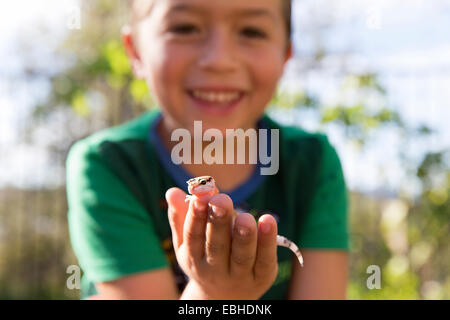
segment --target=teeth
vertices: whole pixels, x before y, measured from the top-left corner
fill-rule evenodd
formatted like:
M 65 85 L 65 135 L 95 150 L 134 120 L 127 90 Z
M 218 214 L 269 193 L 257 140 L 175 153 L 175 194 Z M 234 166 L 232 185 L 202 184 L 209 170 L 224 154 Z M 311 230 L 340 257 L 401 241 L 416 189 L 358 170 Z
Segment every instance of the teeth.
M 240 94 L 239 92 L 212 92 L 208 91 L 194 90 L 193 92 L 193 96 L 197 98 L 211 102 L 214 102 L 225 103 L 233 101 L 239 98 Z

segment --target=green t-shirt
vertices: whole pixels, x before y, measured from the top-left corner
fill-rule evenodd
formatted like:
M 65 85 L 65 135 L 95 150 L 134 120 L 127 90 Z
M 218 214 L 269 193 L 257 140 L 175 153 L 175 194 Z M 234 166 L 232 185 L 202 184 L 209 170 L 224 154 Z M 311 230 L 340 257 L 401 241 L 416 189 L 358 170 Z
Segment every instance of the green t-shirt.
M 122 125 L 104 130 L 78 142 L 71 148 L 67 160 L 67 191 L 69 208 L 68 219 L 71 242 L 83 273 L 81 297 L 85 298 L 96 293 L 94 283 L 114 280 L 129 275 L 156 269 L 170 267 L 174 272 L 180 292 L 187 280 L 177 265 L 172 246 L 170 226 L 167 217 L 166 189 L 176 186 L 186 191 L 186 179 L 191 178 L 184 170 L 170 161 L 170 153 L 164 148 L 154 129 L 161 116 L 160 111 L 148 111 L 139 117 Z M 265 115 L 260 122 L 267 128 L 279 129 L 279 170 L 276 175 L 262 176 L 257 172 L 245 183 L 229 193 L 237 209 L 252 213 L 256 218 L 266 213 L 272 214 L 278 222 L 279 234 L 291 239 L 302 249 L 331 249 L 348 250 L 347 193 L 339 158 L 325 136 L 321 134 L 312 134 L 295 127 L 281 126 Z M 288 248 L 278 247 L 279 272 L 274 284 L 262 299 L 282 299 L 286 297 L 294 254 Z

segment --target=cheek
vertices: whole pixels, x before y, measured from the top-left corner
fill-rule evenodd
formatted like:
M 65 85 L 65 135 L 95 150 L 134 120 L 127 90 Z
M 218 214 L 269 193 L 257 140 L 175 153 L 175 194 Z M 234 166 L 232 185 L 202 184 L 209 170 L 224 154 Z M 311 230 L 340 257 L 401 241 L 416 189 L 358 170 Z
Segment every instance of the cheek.
M 173 94 L 173 90 L 178 86 L 183 76 L 187 59 L 182 54 L 183 51 L 167 41 L 161 36 L 149 31 L 157 29 L 148 25 L 144 31 L 140 33 L 141 52 L 140 53 L 147 82 L 152 93 L 160 104 Z
M 169 46 L 161 45 L 152 47 L 148 53 L 145 65 L 148 79 L 151 85 L 151 89 L 155 95 L 161 98 L 165 98 L 170 95 L 171 91 L 178 88 L 183 76 L 185 68 L 185 60 L 181 59 L 180 55 L 180 51 L 175 50 Z
M 279 81 L 283 73 L 284 68 L 283 59 L 278 48 L 272 50 L 268 50 L 261 53 L 256 53 L 249 62 L 252 70 L 252 81 L 254 85 L 255 93 L 257 93 L 260 99 L 269 102 L 276 90 Z
M 151 47 L 146 64 L 147 80 L 149 88 L 157 104 L 166 111 L 166 115 L 172 124 L 176 123 L 180 126 L 186 117 L 187 110 L 184 107 L 184 84 L 189 64 L 189 59 L 186 50 L 181 50 L 172 45 L 161 43 Z

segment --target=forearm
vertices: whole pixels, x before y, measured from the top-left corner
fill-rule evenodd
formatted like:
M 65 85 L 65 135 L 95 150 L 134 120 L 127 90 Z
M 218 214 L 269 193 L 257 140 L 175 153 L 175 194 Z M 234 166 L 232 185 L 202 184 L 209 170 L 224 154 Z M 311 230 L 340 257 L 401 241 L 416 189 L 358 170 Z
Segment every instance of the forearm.
M 180 294 L 178 292 L 173 274 L 169 268 L 164 268 L 162 269 L 154 270 L 147 272 L 134 274 L 108 282 L 98 282 L 95 284 L 99 294 L 97 296 L 91 297 L 91 299 L 114 300 L 176 300 L 180 298 Z
M 260 297 L 253 295 L 248 295 L 249 291 L 241 290 L 239 294 L 230 290 L 227 294 L 224 290 L 215 294 L 210 294 L 206 293 L 196 281 L 190 280 L 186 286 L 184 290 L 179 299 L 180 300 L 258 300 Z
M 330 250 L 305 250 L 304 255 L 308 262 L 303 269 L 297 264 L 293 264 L 293 269 L 288 297 L 289 299 L 300 300 L 305 300 L 328 299 L 337 300 L 346 299 L 346 292 L 348 277 L 348 253 L 344 251 Z
M 180 300 L 219 300 L 238 299 L 238 297 L 233 297 L 233 293 L 230 293 L 230 295 L 225 294 L 222 292 L 219 294 L 212 294 L 208 293 L 204 290 L 202 288 L 196 281 L 190 280 L 186 286 L 183 292 L 180 297 Z
M 187 284 L 179 299 L 180 300 L 206 300 L 210 299 L 197 284 L 195 281 L 190 280 Z

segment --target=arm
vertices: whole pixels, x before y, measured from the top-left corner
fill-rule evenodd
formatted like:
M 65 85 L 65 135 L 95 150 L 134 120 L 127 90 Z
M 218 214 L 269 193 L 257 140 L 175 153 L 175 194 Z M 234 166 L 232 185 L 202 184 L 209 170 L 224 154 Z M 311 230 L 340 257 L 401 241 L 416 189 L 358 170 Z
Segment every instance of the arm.
M 173 276 L 169 268 L 160 270 L 147 272 L 135 275 L 124 277 L 115 281 L 96 283 L 98 294 L 89 298 L 89 300 L 199 300 L 208 298 L 200 287 L 195 282 L 190 281 L 181 295 L 178 293 Z
M 314 299 L 334 299 L 339 300 L 346 299 L 346 294 L 348 274 L 348 254 L 346 251 L 318 250 L 304 250 L 303 254 L 305 261 L 308 261 L 302 269 L 296 260 L 293 265 L 291 280 L 288 295 L 288 299 L 298 300 L 303 299 L 311 300 Z
M 317 184 L 306 215 L 299 227 L 300 236 L 297 242 L 304 247 L 303 254 L 306 262 L 304 268 L 300 269 L 297 264 L 293 264 L 290 287 L 288 298 L 293 299 L 345 299 L 348 275 L 348 252 L 349 248 L 348 211 L 348 201 L 345 181 L 339 158 L 335 150 L 325 138 L 322 142 L 322 149 Z
M 71 242 L 81 267 L 88 276 L 89 280 L 95 282 L 99 295 L 90 299 L 148 299 L 152 298 L 167 299 L 177 299 L 177 292 L 174 279 L 168 267 L 169 263 L 157 235 L 153 220 L 143 206 L 139 203 L 130 190 L 117 176 L 106 163 L 96 148 L 91 147 L 89 143 L 78 143 L 71 149 L 67 162 L 67 188 L 69 207 L 68 218 Z
M 150 300 L 154 299 L 159 300 L 174 300 L 179 299 L 180 296 L 175 284 L 175 280 L 171 271 L 169 268 L 154 270 L 124 277 L 114 281 L 96 283 L 96 287 L 99 294 L 90 299 L 125 300 L 131 299 L 132 300 Z

